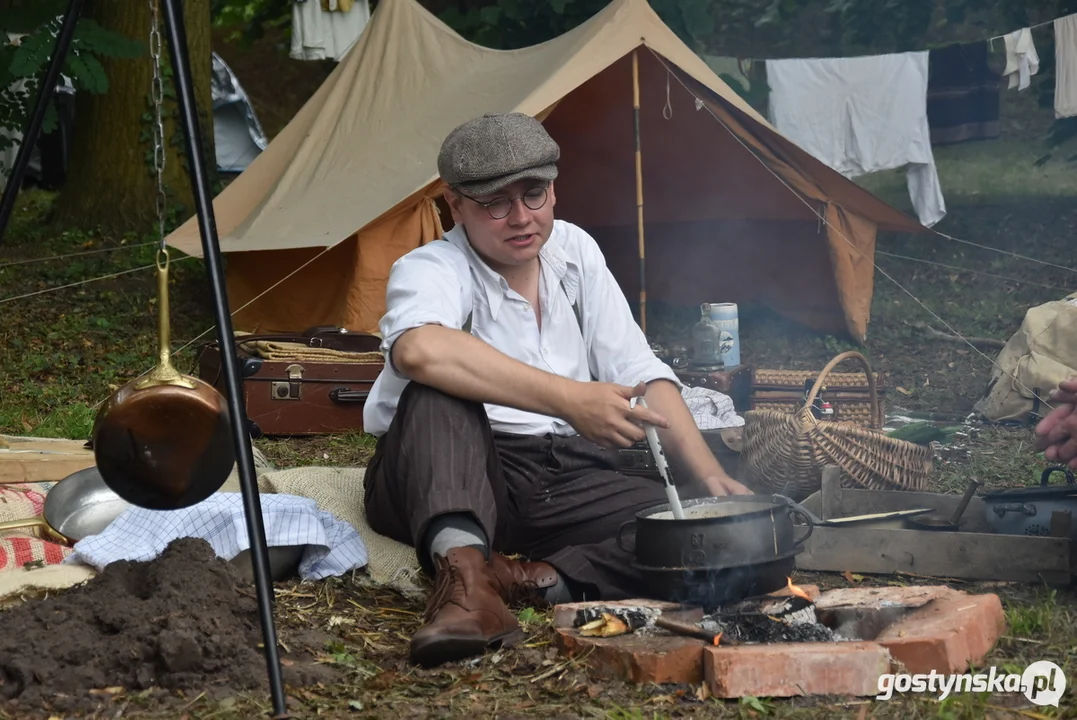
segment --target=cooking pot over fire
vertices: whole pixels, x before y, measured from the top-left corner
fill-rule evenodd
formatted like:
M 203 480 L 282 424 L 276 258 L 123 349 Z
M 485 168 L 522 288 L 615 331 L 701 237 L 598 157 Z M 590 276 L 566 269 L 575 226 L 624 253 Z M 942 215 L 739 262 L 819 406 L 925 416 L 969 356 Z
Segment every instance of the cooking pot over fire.
M 709 604 L 738 600 L 749 595 L 771 592 L 784 587 L 795 566 L 795 555 L 802 551 L 804 542 L 812 533 L 814 526 L 811 514 L 797 503 L 781 495 L 700 498 L 683 502 L 684 519 L 675 519 L 668 503 L 637 512 L 635 519 L 622 525 L 616 538 L 621 549 L 634 554 L 633 567 L 637 569 L 652 592 L 668 600 Z M 625 540 L 626 532 L 635 527 L 635 547 L 627 547 Z
M 646 567 L 681 568 L 713 568 L 749 565 L 772 561 L 796 549 L 811 535 L 814 526 L 810 514 L 798 504 L 782 496 L 730 496 L 695 499 L 683 502 L 684 520 L 676 520 L 668 504 L 659 505 L 637 513 L 635 520 L 624 523 L 618 533 L 617 542 L 622 549 L 634 552 L 637 563 Z M 624 533 L 633 526 L 636 532 L 634 551 L 624 545 Z M 793 517 L 801 518 L 805 527 L 798 537 Z
M 184 508 L 202 501 L 222 486 L 236 461 L 226 401 L 215 388 L 200 379 L 181 374 L 171 364 L 168 291 L 168 250 L 162 248 L 157 254 L 159 354 L 158 365 L 144 377 L 127 382 L 106 401 L 96 416 L 92 434 L 92 444 L 97 467 L 105 483 L 124 500 L 141 507 L 160 510 Z

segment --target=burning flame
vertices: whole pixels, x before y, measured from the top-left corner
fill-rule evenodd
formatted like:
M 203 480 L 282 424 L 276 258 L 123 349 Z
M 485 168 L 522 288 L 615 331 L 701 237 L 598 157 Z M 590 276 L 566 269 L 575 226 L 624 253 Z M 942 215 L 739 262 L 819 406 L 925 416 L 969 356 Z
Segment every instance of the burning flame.
M 720 641 L 722 637 L 722 633 L 719 633 L 714 636 L 713 640 L 713 644 L 714 646 L 718 646 L 720 645 Z
M 808 601 L 811 602 L 811 598 L 808 593 L 799 587 L 793 584 L 791 578 L 787 577 L 787 590 L 793 595 Z

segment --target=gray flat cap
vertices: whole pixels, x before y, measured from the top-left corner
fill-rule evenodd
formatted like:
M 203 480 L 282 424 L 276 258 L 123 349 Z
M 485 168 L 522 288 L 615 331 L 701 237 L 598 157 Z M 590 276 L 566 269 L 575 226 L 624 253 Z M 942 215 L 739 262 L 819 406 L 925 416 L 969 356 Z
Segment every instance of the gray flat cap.
M 443 180 L 451 187 L 469 195 L 482 196 L 492 194 L 521 179 L 532 179 L 549 182 L 557 177 L 556 163 L 560 155 L 559 147 L 537 120 L 525 114 L 519 113 L 502 114 L 490 113 L 464 123 L 455 129 L 445 138 L 438 157 L 438 170 Z

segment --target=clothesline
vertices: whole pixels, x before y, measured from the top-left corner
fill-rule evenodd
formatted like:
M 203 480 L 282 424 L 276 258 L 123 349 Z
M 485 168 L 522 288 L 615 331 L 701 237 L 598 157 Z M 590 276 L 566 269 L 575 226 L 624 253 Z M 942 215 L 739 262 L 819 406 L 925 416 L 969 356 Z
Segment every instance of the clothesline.
M 1076 13 L 1067 13 L 1067 14 L 1045 21 L 1031 25 L 1025 28 L 1019 28 L 1018 30 L 1024 29 L 1033 30 L 1054 24 L 1057 21 Z M 993 36 L 985 39 L 984 42 L 990 43 L 996 40 L 1004 39 L 1009 33 Z M 756 62 L 766 62 L 766 58 L 741 58 L 736 58 L 741 61 Z
M 1068 16 L 1069 14 L 1061 16 L 1042 22 L 1020 29 L 1025 29 L 1032 30 L 1052 24 L 1058 20 Z M 992 41 L 1004 38 L 1008 33 L 1003 33 L 1005 34 L 994 36 L 988 39 L 988 41 Z

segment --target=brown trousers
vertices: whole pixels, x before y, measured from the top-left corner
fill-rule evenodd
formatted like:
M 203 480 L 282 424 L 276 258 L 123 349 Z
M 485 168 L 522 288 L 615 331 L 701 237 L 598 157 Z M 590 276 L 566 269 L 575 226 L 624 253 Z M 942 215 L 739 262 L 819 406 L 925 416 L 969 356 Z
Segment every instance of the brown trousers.
M 661 480 L 618 473 L 619 454 L 577 436 L 528 436 L 492 432 L 483 404 L 459 399 L 413 381 L 402 394 L 392 424 L 378 442 L 365 477 L 367 519 L 374 531 L 418 548 L 432 519 L 444 513 L 470 513 L 483 529 L 494 551 L 547 561 L 590 599 L 619 599 L 646 594 L 638 572 L 632 568 L 633 554 L 619 548 L 615 537 L 620 527 L 639 511 L 667 502 Z M 425 550 L 418 553 L 425 571 L 432 572 Z M 634 547 L 634 532 L 625 532 L 625 547 Z

